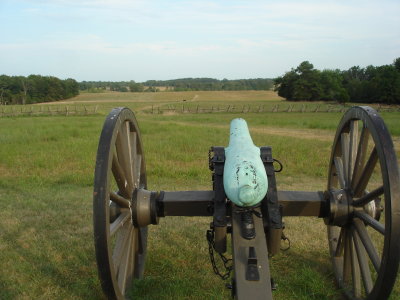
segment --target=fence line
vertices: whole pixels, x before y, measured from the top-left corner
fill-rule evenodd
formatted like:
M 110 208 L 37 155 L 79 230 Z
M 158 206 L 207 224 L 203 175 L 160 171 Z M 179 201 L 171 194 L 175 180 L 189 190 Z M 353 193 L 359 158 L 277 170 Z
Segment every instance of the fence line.
M 298 113 L 337 112 L 344 112 L 351 107 L 350 106 L 338 105 L 323 105 L 319 104 L 315 105 L 299 104 L 300 105 L 290 104 L 287 105 L 277 104 L 273 106 L 259 105 L 231 105 L 223 106 L 219 105 L 208 107 L 200 107 L 200 105 L 195 106 L 182 104 L 178 106 L 171 105 L 161 106 L 152 106 L 150 113 L 155 114 L 174 113 L 178 114 L 189 113 L 193 114 L 204 113 L 220 113 L 224 112 L 239 113 L 262 113 L 266 112 L 277 113 L 284 113 L 282 112 L 292 113 L 296 112 Z M 383 112 L 400 112 L 400 106 L 387 106 L 375 105 L 375 110 Z
M 0 108 L 0 117 L 6 117 L 29 116 L 40 116 L 63 115 L 67 116 L 74 115 L 87 115 L 96 114 L 98 110 L 98 106 L 93 107 L 83 106 L 54 106 L 50 105 L 42 106 L 9 106 L 2 105 Z

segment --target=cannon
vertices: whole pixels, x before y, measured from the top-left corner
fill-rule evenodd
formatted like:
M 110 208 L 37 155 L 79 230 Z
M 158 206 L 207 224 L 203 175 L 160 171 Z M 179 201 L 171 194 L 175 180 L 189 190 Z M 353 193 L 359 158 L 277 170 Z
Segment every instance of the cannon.
M 330 256 L 337 285 L 348 299 L 387 299 L 392 291 L 398 270 L 400 253 L 400 185 L 398 164 L 391 136 L 382 119 L 374 109 L 366 106 L 351 107 L 344 115 L 339 123 L 332 147 L 326 188 L 320 191 L 283 191 L 277 189 L 275 174 L 283 166 L 273 156 L 271 146 L 256 147 L 253 143 L 245 121 L 238 118 L 231 122 L 229 147 L 211 146 L 209 153 L 209 166 L 212 177 L 212 189 L 204 191 L 152 191 L 147 189 L 144 150 L 138 125 L 134 115 L 128 108 L 115 108 L 106 118 L 99 141 L 95 171 L 93 205 L 94 240 L 98 272 L 103 291 L 109 299 L 124 299 L 131 283 L 143 277 L 147 247 L 148 226 L 158 224 L 160 218 L 171 216 L 200 216 L 212 218 L 210 228 L 205 229 L 211 255 L 220 255 L 226 261 L 227 241 L 231 242 L 232 267 L 228 267 L 228 273 L 223 273 L 214 266 L 214 272 L 225 279 L 232 277 L 232 296 L 236 299 L 272 299 L 273 284 L 269 268 L 269 259 L 279 252 L 283 235 L 283 217 L 293 216 L 316 217 L 323 219 L 326 225 Z

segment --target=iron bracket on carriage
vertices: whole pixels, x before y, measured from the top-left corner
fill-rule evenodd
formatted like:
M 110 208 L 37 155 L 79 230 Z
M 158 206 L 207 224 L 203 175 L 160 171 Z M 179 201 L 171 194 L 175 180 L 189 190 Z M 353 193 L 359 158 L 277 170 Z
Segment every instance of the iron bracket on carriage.
M 133 113 L 128 108 L 116 108 L 106 118 L 100 138 L 96 163 L 94 189 L 94 231 L 96 255 L 100 280 L 105 293 L 109 299 L 124 299 L 131 283 L 143 276 L 146 254 L 148 225 L 157 225 L 159 218 L 171 216 L 201 216 L 213 218 L 207 233 L 207 240 L 214 272 L 223 278 L 232 280 L 232 296 L 236 299 L 273 299 L 272 291 L 275 287 L 269 269 L 270 259 L 281 250 L 281 240 L 286 240 L 282 218 L 293 216 L 316 217 L 323 219 L 326 225 L 329 250 L 337 285 L 348 299 L 388 299 L 395 282 L 400 259 L 400 185 L 398 164 L 391 137 L 382 119 L 374 109 L 365 106 L 352 108 L 346 112 L 340 122 L 333 142 L 326 188 L 319 191 L 281 191 L 277 189 L 275 173 L 282 170 L 282 164 L 272 156 L 272 147 L 257 147 L 253 144 L 245 120 L 239 119 L 232 120 L 230 132 L 230 142 L 228 147 L 212 146 L 209 152 L 209 164 L 212 180 L 212 189 L 204 191 L 149 191 L 147 185 L 144 152 L 138 125 Z M 225 271 L 216 268 L 214 255 L 218 255 L 223 261 Z M 231 253 L 227 253 L 227 241 L 231 242 Z

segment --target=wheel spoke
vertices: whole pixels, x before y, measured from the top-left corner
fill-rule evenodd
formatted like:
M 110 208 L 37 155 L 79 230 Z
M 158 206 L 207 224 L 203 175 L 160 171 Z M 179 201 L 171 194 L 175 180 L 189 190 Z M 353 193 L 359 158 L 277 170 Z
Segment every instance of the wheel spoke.
M 125 251 L 126 251 L 127 244 L 130 238 L 130 234 L 131 226 L 124 226 L 120 231 L 116 240 L 115 246 L 113 252 L 113 261 L 116 275 L 117 274 L 118 274 L 120 266 L 121 266 L 121 260 Z
M 347 229 L 344 232 L 344 250 L 343 269 L 343 279 L 344 285 L 349 289 L 349 285 L 351 273 L 351 237 Z
M 133 234 L 132 226 L 129 231 L 129 237 L 126 246 L 125 250 L 121 259 L 118 275 L 117 274 L 118 280 L 118 284 L 123 294 L 125 294 L 125 291 L 128 285 L 132 278 L 130 272 L 129 274 L 130 262 L 132 259 Z
M 110 225 L 110 236 L 112 236 L 116 233 L 118 229 L 122 227 L 125 223 L 126 222 L 130 220 L 131 214 L 129 210 L 127 210 L 119 215 L 117 219 L 112 223 Z
M 353 287 L 353 292 L 355 297 L 360 297 L 361 295 L 361 281 L 359 263 L 358 263 L 356 250 L 354 249 L 353 238 L 352 230 L 350 228 L 349 233 L 350 252 L 351 254 L 351 268 Z
M 133 275 L 134 277 L 134 271 L 136 267 L 136 256 L 138 245 L 138 228 L 133 228 L 132 233 L 132 239 L 131 256 L 129 261 L 129 265 L 128 272 L 132 278 Z
M 363 211 L 358 211 L 357 209 L 354 213 L 354 215 L 358 218 L 362 220 L 376 230 L 383 235 L 385 234 L 385 229 L 384 225 L 379 222 L 375 219 L 370 216 L 370 215 Z
M 368 145 L 369 137 L 370 136 L 369 131 L 366 127 L 363 127 L 362 130 L 360 137 L 360 140 L 358 145 L 357 154 L 355 161 L 353 174 L 351 182 L 352 182 L 351 188 L 354 190 L 356 184 L 359 180 L 366 158 Z
M 131 145 L 129 141 L 129 135 L 127 131 L 129 126 L 129 122 L 127 120 L 121 127 L 116 139 L 116 147 L 118 159 L 120 164 L 124 171 L 127 181 L 128 192 L 131 194 L 133 191 L 133 185 L 132 187 L 133 179 L 132 163 L 131 152 Z
M 342 227 L 340 230 L 339 236 L 337 241 L 337 245 L 336 247 L 334 256 L 337 257 L 338 257 L 342 256 L 344 247 L 344 238 L 345 232 L 344 234 L 345 229 Z
M 370 238 L 365 226 L 362 221 L 358 220 L 359 219 L 354 219 L 354 224 L 357 232 L 367 252 L 376 271 L 378 272 L 380 265 L 380 259 L 376 250 Z
M 369 267 L 368 261 L 366 255 L 365 250 L 362 245 L 359 237 L 356 231 L 354 226 L 352 226 L 352 231 L 353 239 L 358 260 L 360 268 L 362 278 L 365 290 L 368 295 L 371 292 L 373 285 L 371 274 Z
M 122 196 L 129 198 L 130 193 L 127 187 L 127 180 L 124 171 L 119 162 L 117 156 L 116 152 L 113 153 L 112 166 L 112 172 L 120 192 L 124 195 Z
M 135 175 L 134 176 L 136 185 L 139 187 L 139 182 L 141 181 L 140 179 L 141 175 L 142 161 L 142 156 L 141 154 L 137 154 L 136 156 L 136 160 L 134 168 Z
M 384 193 L 384 190 L 383 185 L 381 186 L 367 194 L 356 200 L 353 200 L 352 205 L 356 207 L 361 207 L 367 204 L 374 199 L 380 196 Z
M 376 147 L 374 147 L 366 164 L 361 174 L 358 182 L 355 186 L 354 191 L 354 196 L 359 198 L 362 193 L 363 193 L 367 186 L 373 171 L 376 165 L 378 158 Z
M 340 186 L 343 189 L 345 189 L 346 183 L 344 175 L 343 163 L 341 158 L 339 157 L 335 157 L 334 160 L 336 171 Z
M 137 235 L 138 235 L 137 241 L 137 245 L 135 261 L 135 272 L 134 276 L 137 278 L 141 278 L 143 274 L 144 265 L 143 264 L 146 253 L 147 241 L 147 228 L 139 228 L 138 231 Z
M 356 144 L 358 140 L 358 120 L 352 120 L 350 124 L 350 130 L 349 137 L 350 135 L 349 148 L 349 153 L 348 170 L 348 174 L 347 178 L 351 181 L 355 164 L 356 157 L 357 153 L 357 146 Z M 349 187 L 351 184 L 351 182 L 349 182 Z
M 345 184 L 345 186 L 344 188 L 348 186 L 349 180 L 348 181 L 349 165 L 349 155 L 350 141 L 349 134 L 347 133 L 342 133 L 341 136 L 341 142 L 342 160 L 343 176 Z
M 137 133 L 135 132 L 131 132 L 129 133 L 130 137 L 130 142 L 132 146 L 131 149 L 131 155 L 133 166 L 132 165 L 133 177 L 133 184 L 135 188 L 139 188 L 139 185 L 138 185 L 140 178 L 138 178 L 137 167 L 138 159 L 138 155 L 137 151 L 138 151 L 137 137 Z
M 129 208 L 130 206 L 130 201 L 127 199 L 123 197 L 112 191 L 110 193 L 110 199 L 116 203 L 122 208 Z

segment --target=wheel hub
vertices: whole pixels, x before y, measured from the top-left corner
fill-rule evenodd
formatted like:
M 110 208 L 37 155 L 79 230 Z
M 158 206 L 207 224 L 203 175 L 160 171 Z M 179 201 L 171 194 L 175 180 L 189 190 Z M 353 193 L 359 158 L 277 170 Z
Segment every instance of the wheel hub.
M 353 211 L 353 206 L 350 204 L 352 200 L 351 193 L 347 190 L 342 189 L 338 190 L 333 190 L 326 192 L 327 200 L 329 204 L 330 212 L 327 218 L 325 218 L 325 223 L 328 225 L 333 225 L 342 227 L 349 223 L 350 218 L 351 220 L 351 215 Z
M 132 196 L 132 203 L 131 208 L 132 221 L 135 227 L 144 227 L 151 224 L 155 225 L 158 224 L 157 208 L 156 203 L 156 198 L 157 194 L 156 192 L 152 192 L 142 188 L 134 189 Z

